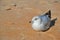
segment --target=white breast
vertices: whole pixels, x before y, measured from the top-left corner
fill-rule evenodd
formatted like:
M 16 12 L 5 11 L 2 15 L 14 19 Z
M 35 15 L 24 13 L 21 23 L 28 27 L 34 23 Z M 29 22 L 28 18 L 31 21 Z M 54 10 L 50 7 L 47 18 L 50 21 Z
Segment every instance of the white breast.
M 35 24 L 32 24 L 32 28 L 37 31 L 42 30 L 47 30 L 49 27 L 49 25 L 45 26 L 44 24 L 33 23 Z

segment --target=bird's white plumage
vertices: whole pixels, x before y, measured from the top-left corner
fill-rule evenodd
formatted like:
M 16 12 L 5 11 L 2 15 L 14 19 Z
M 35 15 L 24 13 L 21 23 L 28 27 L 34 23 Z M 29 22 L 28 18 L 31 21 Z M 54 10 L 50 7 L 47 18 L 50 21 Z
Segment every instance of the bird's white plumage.
M 37 31 L 42 30 L 40 31 L 44 30 L 47 30 L 49 28 L 50 24 L 50 17 L 49 19 L 48 15 L 43 15 L 39 16 L 36 16 L 32 18 L 32 28 Z

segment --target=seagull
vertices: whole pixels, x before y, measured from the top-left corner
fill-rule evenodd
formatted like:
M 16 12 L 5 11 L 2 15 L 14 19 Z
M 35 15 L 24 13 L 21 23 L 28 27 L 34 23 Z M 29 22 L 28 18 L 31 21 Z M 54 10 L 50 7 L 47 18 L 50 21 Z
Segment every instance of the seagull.
M 51 16 L 51 11 L 50 10 L 46 13 L 38 16 L 34 16 L 32 19 L 32 21 L 30 21 L 32 24 L 32 29 L 33 29 L 37 31 L 44 31 L 50 28 Z

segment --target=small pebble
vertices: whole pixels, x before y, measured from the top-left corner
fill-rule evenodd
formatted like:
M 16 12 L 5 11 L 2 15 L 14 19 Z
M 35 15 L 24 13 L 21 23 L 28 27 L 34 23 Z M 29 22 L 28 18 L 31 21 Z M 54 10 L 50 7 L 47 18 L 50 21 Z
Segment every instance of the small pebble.
M 7 8 L 6 10 L 11 10 L 11 8 Z
M 58 1 L 54 1 L 54 3 L 58 3 Z
M 16 7 L 16 4 L 13 4 L 11 5 Z

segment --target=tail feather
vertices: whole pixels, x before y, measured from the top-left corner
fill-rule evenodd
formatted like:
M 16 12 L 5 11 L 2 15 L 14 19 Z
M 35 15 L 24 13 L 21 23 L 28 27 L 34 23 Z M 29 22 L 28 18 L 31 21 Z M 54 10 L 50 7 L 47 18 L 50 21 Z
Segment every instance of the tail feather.
M 45 14 L 46 16 L 47 14 L 50 19 L 51 17 L 51 10 L 50 10 L 46 13 Z

